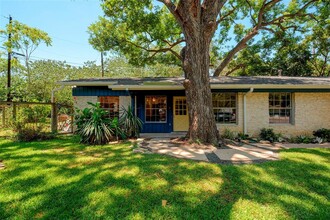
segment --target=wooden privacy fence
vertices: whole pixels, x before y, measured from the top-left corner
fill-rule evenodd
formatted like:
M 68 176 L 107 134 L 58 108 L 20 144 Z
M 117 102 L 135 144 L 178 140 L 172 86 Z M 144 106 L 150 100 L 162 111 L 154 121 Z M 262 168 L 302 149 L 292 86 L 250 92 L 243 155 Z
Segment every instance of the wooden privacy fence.
M 1 127 L 5 128 L 16 122 L 23 121 L 26 123 L 32 123 L 41 124 L 45 125 L 45 131 L 50 131 L 55 132 L 57 131 L 61 133 L 69 133 L 73 131 L 73 110 L 72 106 L 66 105 L 62 105 L 57 103 L 37 102 L 12 102 L 0 101 L 1 123 Z M 24 120 L 21 119 L 24 118 Z

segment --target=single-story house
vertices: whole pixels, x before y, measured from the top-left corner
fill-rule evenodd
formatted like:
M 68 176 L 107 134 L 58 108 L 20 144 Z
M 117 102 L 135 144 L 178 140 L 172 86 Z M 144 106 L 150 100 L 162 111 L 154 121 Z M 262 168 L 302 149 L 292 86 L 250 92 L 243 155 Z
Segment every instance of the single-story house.
M 293 136 L 306 134 L 311 135 L 312 131 L 322 128 L 330 128 L 330 77 L 277 77 L 261 76 L 259 77 L 211 77 L 210 81 L 215 120 L 221 133 L 226 128 L 235 132 L 240 132 L 254 136 L 258 135 L 262 128 L 273 128 L 275 132 L 279 132 L 287 136 Z M 63 81 L 58 84 L 72 86 L 75 107 L 82 109 L 88 106 L 86 102 L 100 102 L 103 108 L 107 109 L 111 115 L 118 115 L 120 106 L 132 106 L 136 115 L 144 121 L 142 133 L 166 133 L 178 131 L 186 131 L 188 127 L 188 114 L 184 88 L 182 84 L 184 78 L 148 78 L 106 78 L 73 80 Z

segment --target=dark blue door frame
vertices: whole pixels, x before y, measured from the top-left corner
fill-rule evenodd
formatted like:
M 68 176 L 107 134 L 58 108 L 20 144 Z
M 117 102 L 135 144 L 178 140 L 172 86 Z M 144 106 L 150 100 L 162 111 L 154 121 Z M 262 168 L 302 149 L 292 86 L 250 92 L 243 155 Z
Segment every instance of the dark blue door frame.
M 144 133 L 169 133 L 173 131 L 173 96 L 180 96 L 184 95 L 184 91 L 134 91 L 130 91 L 132 98 L 132 106 L 136 106 L 137 110 L 136 108 L 137 115 L 143 122 L 143 128 L 141 132 Z M 145 96 L 159 96 L 166 96 L 167 98 L 167 121 L 163 123 L 151 123 L 145 122 Z M 135 101 L 135 95 L 136 97 L 136 104 Z

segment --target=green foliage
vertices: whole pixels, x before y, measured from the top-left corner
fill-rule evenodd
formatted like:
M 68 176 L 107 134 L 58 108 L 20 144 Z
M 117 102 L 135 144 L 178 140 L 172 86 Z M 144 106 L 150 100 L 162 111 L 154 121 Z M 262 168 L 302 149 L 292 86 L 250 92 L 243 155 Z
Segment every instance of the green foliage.
M 105 110 L 101 108 L 100 103 L 92 104 L 94 103 L 87 103 L 92 107 L 83 109 L 82 111 L 77 109 L 75 117 L 75 123 L 77 127 L 76 133 L 80 136 L 82 144 L 83 143 L 95 145 L 102 145 L 116 139 L 121 133 L 120 129 L 118 125 L 118 120 L 114 119 L 112 120 L 108 118 L 108 114 Z
M 98 21 L 88 27 L 88 31 L 90 35 L 89 42 L 97 51 L 108 51 L 113 50 L 129 59 L 129 62 L 136 65 L 154 64 L 158 62 L 175 65 L 180 64 L 174 53 L 179 54 L 181 47 L 179 43 L 163 53 L 155 53 L 151 56 L 149 51 L 141 48 L 147 48 L 153 50 L 157 50 L 163 48 L 167 48 L 168 44 L 182 39 L 181 31 L 173 16 L 169 14 L 166 8 L 155 5 L 153 1 L 148 0 L 142 1 L 119 1 L 109 0 L 103 2 L 101 6 L 105 13 L 105 17 L 99 17 Z
M 140 132 L 142 128 L 143 123 L 141 119 L 135 115 L 131 106 L 128 106 L 128 109 L 122 108 L 121 112 L 120 121 L 121 125 L 122 123 L 123 129 L 128 137 L 135 138 L 139 137 Z
M 269 128 L 262 128 L 259 135 L 262 140 L 266 140 L 271 142 L 275 142 L 278 141 L 279 135 L 274 133 L 273 129 Z
M 313 131 L 313 136 L 317 137 L 322 139 L 322 143 L 323 141 L 326 142 L 324 141 L 330 142 L 330 129 L 320 128 L 322 129 L 319 129 L 315 131 Z
M 118 141 L 120 139 L 126 139 L 127 137 L 127 133 L 126 135 L 125 129 L 122 125 L 118 118 L 117 117 L 112 119 L 109 126 L 110 130 L 114 133 L 114 135 Z
M 261 38 L 249 43 L 248 47 L 239 52 L 229 65 L 227 72 L 233 71 L 232 75 L 278 75 L 278 71 L 281 70 L 283 76 L 330 76 L 330 43 L 329 39 L 330 35 L 330 16 L 328 8 L 330 4 L 325 1 L 318 1 L 313 8 L 313 19 L 307 20 L 296 19 L 296 24 L 292 25 L 292 29 L 283 31 L 279 30 L 274 31 L 274 35 L 267 31 L 261 31 Z M 293 13 L 298 7 L 301 2 L 295 1 L 289 1 L 288 12 Z
M 237 138 L 241 140 L 245 140 L 249 138 L 249 136 L 248 135 L 241 132 L 240 131 L 237 135 Z
M 81 110 L 76 109 L 75 120 L 75 124 L 77 127 L 76 133 L 81 137 L 81 142 L 88 144 L 105 144 L 113 140 L 125 139 L 128 137 L 138 137 L 141 129 L 142 129 L 142 121 L 134 114 L 130 105 L 127 109 L 121 108 L 120 119 L 116 117 L 112 119 L 109 118 L 109 114 L 105 110 L 101 108 L 100 103 L 92 104 L 94 103 L 87 103 L 92 107 Z
M 71 66 L 65 62 L 49 60 L 42 60 L 38 61 L 30 62 L 30 93 L 25 92 L 28 84 L 24 70 L 24 67 L 19 63 L 12 68 L 12 93 L 14 101 L 33 101 L 50 102 L 52 90 L 59 87 L 57 82 L 66 79 L 74 79 L 93 78 L 100 77 L 101 73 L 101 67 L 94 62 L 87 62 L 81 67 Z M 150 77 L 159 76 L 174 77 L 183 75 L 180 67 L 161 64 L 157 64 L 152 66 L 138 67 L 129 64 L 124 58 L 118 57 L 117 58 L 105 59 L 105 77 Z M 66 87 L 63 89 L 55 92 L 55 98 L 58 103 L 69 105 L 73 105 L 72 88 Z M 6 98 L 7 90 L 5 86 L 7 81 L 6 73 L 7 67 L 7 63 L 3 61 L 3 67 L 1 62 L 0 64 L 2 69 L 0 75 L 0 88 L 0 99 L 5 100 Z
M 34 106 L 24 107 L 17 113 L 19 113 L 19 117 L 25 122 L 27 123 L 31 123 L 33 122 L 35 123 L 40 122 L 44 123 L 50 118 L 51 110 L 51 106 L 45 105 L 32 105 Z
M 314 138 L 307 135 L 298 135 L 298 136 L 294 138 L 294 142 L 297 143 L 301 143 L 308 144 L 313 142 L 314 140 Z
M 56 134 L 55 133 L 45 132 L 45 125 L 43 124 L 26 123 L 26 122 L 19 121 L 14 123 L 13 124 L 13 129 L 15 133 L 15 139 L 18 141 L 29 142 L 34 141 L 38 141 L 47 140 L 55 138 Z
M 234 132 L 227 128 L 225 128 L 222 135 L 222 138 L 233 140 L 235 139 L 235 136 Z
M 177 54 L 185 44 L 181 40 L 187 36 L 188 26 L 192 25 L 193 20 L 188 19 L 181 27 L 176 18 L 183 4 L 178 1 L 169 1 L 178 13 L 171 14 L 164 4 L 156 3 L 150 0 L 139 1 L 135 0 L 125 1 L 108 0 L 101 3 L 105 15 L 89 27 L 90 36 L 89 41 L 96 50 L 103 51 L 115 51 L 125 56 L 131 64 L 142 65 L 158 62 L 169 64 L 180 64 Z M 274 57 L 274 53 L 281 52 L 282 47 L 280 45 L 285 39 L 298 37 L 302 39 L 310 34 L 312 29 L 318 27 L 323 28 L 317 23 L 327 24 L 329 20 L 328 4 L 323 1 L 313 2 L 304 8 L 305 1 L 277 1 L 264 8 L 264 1 L 233 1 L 225 2 L 220 12 L 224 19 L 219 19 L 219 24 L 211 42 L 210 58 L 213 65 L 219 65 L 219 61 L 224 59 L 238 42 L 254 30 L 261 14 L 262 16 L 262 28 L 258 30 L 261 41 L 249 41 L 247 46 L 260 45 L 262 41 L 268 40 L 268 45 L 262 45 L 268 53 L 268 57 L 260 56 L 263 66 L 268 66 L 267 59 Z M 299 48 L 300 44 L 293 46 L 289 56 L 284 52 L 277 55 L 282 59 L 284 55 L 285 61 L 281 68 L 289 68 L 290 75 L 297 74 L 303 75 L 310 74 L 311 67 L 305 63 L 312 59 L 306 50 L 295 54 L 295 49 Z M 252 69 L 258 69 L 258 63 L 251 64 L 246 60 L 245 64 L 252 66 L 251 70 L 246 70 L 245 75 L 255 72 Z M 270 65 L 266 73 L 260 69 L 261 73 L 269 75 L 272 68 L 280 68 Z M 313 10 L 313 19 L 303 14 Z M 253 57 L 259 54 L 252 53 L 252 58 L 246 57 L 249 61 L 254 61 Z M 307 43 L 303 48 L 310 48 L 311 44 Z M 233 61 L 241 65 L 240 59 Z M 206 14 L 208 8 L 204 8 Z M 203 3 L 199 2 L 196 7 Z M 275 20 L 282 16 L 284 18 Z
M 6 41 L 4 44 L 6 46 L 7 50 L 11 52 L 14 49 L 22 50 L 22 51 L 25 55 L 30 56 L 33 51 L 37 48 L 39 44 L 43 42 L 48 46 L 50 46 L 52 42 L 51 38 L 49 37 L 47 33 L 43 31 L 36 28 L 30 27 L 27 25 L 19 22 L 19 21 L 14 20 L 9 24 L 8 24 L 5 30 L 1 30 L 0 33 L 2 35 L 8 36 L 9 33 L 11 33 L 11 40 Z

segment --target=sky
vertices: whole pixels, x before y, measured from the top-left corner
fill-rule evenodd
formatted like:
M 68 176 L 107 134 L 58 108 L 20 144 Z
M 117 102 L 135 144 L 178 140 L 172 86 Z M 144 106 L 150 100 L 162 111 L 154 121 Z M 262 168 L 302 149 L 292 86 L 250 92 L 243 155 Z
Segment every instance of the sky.
M 52 46 L 47 47 L 43 44 L 38 47 L 32 54 L 32 59 L 50 59 L 62 61 L 65 61 L 69 64 L 76 66 L 82 66 L 87 61 L 95 61 L 100 65 L 100 53 L 93 49 L 91 45 L 88 42 L 89 35 L 87 32 L 88 26 L 98 20 L 98 16 L 102 16 L 103 14 L 100 4 L 100 0 L 0 0 L 0 29 L 4 29 L 8 21 L 9 14 L 13 19 L 32 27 L 40 29 L 48 33 L 48 34 L 52 39 Z M 0 38 L 0 44 L 6 39 Z

